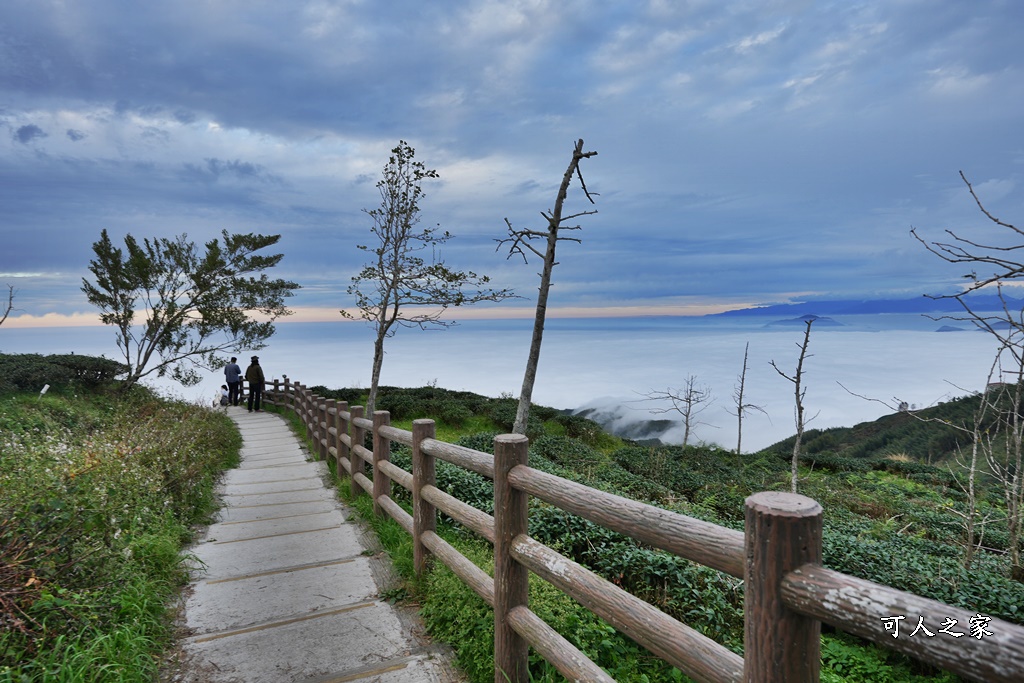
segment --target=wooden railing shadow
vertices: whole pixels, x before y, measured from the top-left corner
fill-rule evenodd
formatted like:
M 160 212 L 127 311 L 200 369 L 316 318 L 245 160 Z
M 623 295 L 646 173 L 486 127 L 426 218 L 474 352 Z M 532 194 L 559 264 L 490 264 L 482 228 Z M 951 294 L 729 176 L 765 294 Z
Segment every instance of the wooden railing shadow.
M 699 682 L 799 683 L 819 681 L 821 622 L 975 681 L 1024 682 L 1024 627 L 831 570 L 822 565 L 822 507 L 814 500 L 794 493 L 764 492 L 750 496 L 745 502 L 745 533 L 594 489 L 527 467 L 527 437 L 509 434 L 495 437 L 495 455 L 436 440 L 433 420 L 414 420 L 412 432 L 392 427 L 386 410 L 364 417 L 362 407 L 313 395 L 308 388 L 285 379 L 267 387 L 265 403 L 295 411 L 321 456 L 349 474 L 353 494 L 370 493 L 376 515 L 388 514 L 413 536 L 415 572 L 423 573 L 431 556 L 442 562 L 495 610 L 495 683 L 524 683 L 528 680 L 527 659 L 530 646 L 570 680 L 604 682 L 615 680 L 528 608 L 528 571 L 535 573 L 668 663 Z M 529 495 L 654 547 L 743 579 L 745 586 L 745 627 L 742 657 L 527 535 Z M 434 481 L 437 458 L 490 478 L 494 483 L 494 517 L 436 488 Z M 438 509 L 494 544 L 494 578 L 473 564 L 435 532 Z M 954 620 L 958 630 L 930 637 L 908 637 L 918 615 Z M 412 448 L 412 473 L 390 463 L 390 443 L 402 443 Z M 412 516 L 391 498 L 392 481 L 412 493 Z M 372 451 L 363 446 L 367 433 L 372 433 Z M 366 477 L 366 462 L 373 464 L 373 479 Z

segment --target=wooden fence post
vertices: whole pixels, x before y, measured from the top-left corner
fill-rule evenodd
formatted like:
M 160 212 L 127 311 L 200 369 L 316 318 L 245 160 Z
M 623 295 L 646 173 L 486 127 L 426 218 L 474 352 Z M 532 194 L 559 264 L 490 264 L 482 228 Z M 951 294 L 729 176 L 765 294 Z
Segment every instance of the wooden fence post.
M 331 459 L 330 448 L 335 445 L 334 437 L 332 437 L 331 432 L 332 428 L 336 428 L 337 399 L 327 399 L 324 412 L 324 460 L 329 463 Z
M 287 375 L 283 375 L 284 387 L 284 396 L 283 398 L 285 406 L 293 410 L 294 413 L 294 404 L 292 394 L 292 387 L 290 379 Z
M 801 495 L 783 492 L 760 492 L 747 497 L 745 504 L 745 523 L 746 531 L 744 675 L 746 683 L 818 683 L 820 674 L 820 622 L 785 608 L 782 603 L 781 582 L 786 573 L 806 563 L 820 563 L 822 556 L 822 508 L 816 501 Z
M 379 517 L 385 514 L 378 502 L 379 498 L 391 495 L 391 480 L 383 474 L 378 466 L 380 461 L 390 461 L 390 441 L 380 435 L 380 427 L 390 425 L 390 413 L 386 411 L 374 411 L 373 418 L 373 504 L 374 514 Z
M 423 452 L 421 445 L 423 440 L 435 437 L 435 422 L 430 419 L 418 419 L 413 421 L 412 430 L 413 514 L 414 569 L 417 576 L 422 576 L 428 567 L 428 551 L 422 542 L 422 534 L 426 531 L 436 531 L 436 508 L 422 497 L 422 487 L 435 484 L 435 460 L 433 456 Z
M 342 435 L 350 435 L 349 419 L 342 418 L 342 413 L 347 413 L 349 410 L 348 401 L 339 401 L 337 408 L 338 409 L 337 418 L 337 462 L 336 471 L 339 478 L 343 475 L 344 469 L 341 460 L 346 459 L 350 461 L 349 447 L 343 442 Z
M 508 472 L 516 466 L 527 462 L 528 438 L 522 435 L 506 434 L 494 438 L 494 509 L 495 541 L 494 545 L 495 635 L 494 649 L 495 683 L 526 683 L 528 679 L 528 643 L 508 623 L 507 616 L 511 608 L 528 605 L 528 570 L 510 556 L 511 541 L 517 536 L 528 532 L 528 495 L 512 488 L 508 481 Z
M 329 456 L 328 446 L 329 447 L 328 434 L 327 430 L 329 425 L 327 420 L 328 414 L 328 402 L 326 398 L 322 397 L 317 397 L 317 404 L 316 417 L 318 437 L 317 445 L 323 461 L 327 463 Z
M 302 394 L 302 421 L 306 429 L 306 434 L 307 442 L 313 442 L 312 423 L 310 415 L 311 410 L 312 396 L 311 391 L 303 385 Z M 312 453 L 316 456 L 316 450 Z
M 272 403 L 279 408 L 281 406 L 281 402 L 280 385 L 279 380 L 275 378 L 273 381 L 273 399 Z
M 365 428 L 356 425 L 356 418 L 363 418 L 364 410 L 364 406 L 353 406 L 350 411 L 351 415 L 350 433 L 352 445 L 349 456 L 351 468 L 350 475 L 350 495 L 354 498 L 358 496 L 362 491 L 362 489 L 356 480 L 356 474 L 364 472 L 365 468 L 363 459 L 358 450 L 357 446 L 363 446 L 365 439 Z

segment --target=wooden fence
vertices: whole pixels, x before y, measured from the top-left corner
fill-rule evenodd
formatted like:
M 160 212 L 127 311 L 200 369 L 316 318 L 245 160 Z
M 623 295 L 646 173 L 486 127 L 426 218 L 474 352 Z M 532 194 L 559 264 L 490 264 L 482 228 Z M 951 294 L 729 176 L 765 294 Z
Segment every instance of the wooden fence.
M 332 460 L 349 475 L 353 494 L 369 493 L 376 513 L 390 515 L 413 537 L 415 572 L 423 573 L 431 556 L 444 563 L 495 610 L 495 683 L 526 683 L 528 647 L 539 653 L 569 680 L 603 682 L 614 680 L 528 608 L 527 581 L 530 570 L 696 681 L 767 683 L 818 682 L 820 666 L 820 630 L 822 622 L 973 680 L 1005 683 L 1024 681 L 1024 627 L 822 567 L 822 508 L 815 500 L 791 493 L 763 492 L 750 496 L 745 502 L 745 533 L 594 489 L 527 467 L 527 438 L 519 435 L 497 435 L 494 455 L 436 440 L 433 420 L 414 420 L 412 432 L 392 427 L 386 410 L 364 417 L 364 408 L 313 395 L 308 388 L 285 379 L 267 387 L 265 402 L 294 411 L 300 417 L 320 458 Z M 743 579 L 745 586 L 744 657 L 735 653 L 527 535 L 529 495 L 654 547 Z M 442 492 L 433 484 L 437 458 L 480 474 L 494 481 L 494 517 Z M 435 533 L 438 509 L 494 544 L 494 577 L 485 573 Z M 402 443 L 412 448 L 412 473 L 390 463 L 390 443 Z M 392 482 L 412 492 L 412 516 L 391 498 Z M 924 621 L 932 622 L 931 632 L 909 636 Z M 373 463 L 373 480 L 366 476 L 365 463 Z M 364 447 L 367 433 L 372 433 L 372 451 Z

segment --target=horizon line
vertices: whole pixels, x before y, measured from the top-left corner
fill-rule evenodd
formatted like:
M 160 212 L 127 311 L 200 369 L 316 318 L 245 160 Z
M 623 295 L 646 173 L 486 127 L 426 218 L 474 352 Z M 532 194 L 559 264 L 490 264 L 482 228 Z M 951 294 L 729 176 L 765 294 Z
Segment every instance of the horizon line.
M 695 317 L 754 307 L 761 304 L 716 304 L 688 304 L 584 307 L 579 306 L 551 307 L 547 308 L 547 317 L 553 319 L 647 317 L 651 316 L 674 317 Z M 36 329 L 104 326 L 97 313 L 76 312 L 68 314 L 50 312 L 42 315 L 25 314 L 8 317 L 1 329 Z M 475 308 L 449 307 L 444 314 L 444 320 L 507 320 L 530 319 L 535 316 L 535 307 L 506 307 L 479 307 Z M 291 308 L 292 314 L 275 320 L 275 324 L 319 322 L 363 322 L 354 308 L 345 310 L 354 317 L 349 319 L 343 318 L 338 308 L 306 306 Z

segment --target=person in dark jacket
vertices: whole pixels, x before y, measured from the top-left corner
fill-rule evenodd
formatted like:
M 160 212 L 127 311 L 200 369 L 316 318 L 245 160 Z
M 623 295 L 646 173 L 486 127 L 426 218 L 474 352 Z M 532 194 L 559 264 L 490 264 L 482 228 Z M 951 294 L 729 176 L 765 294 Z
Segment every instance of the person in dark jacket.
M 251 363 L 246 370 L 245 375 L 245 379 L 249 386 L 247 407 L 249 412 L 253 412 L 254 408 L 257 412 L 261 412 L 261 404 L 265 381 L 265 377 L 262 369 L 260 365 L 258 356 L 251 356 Z
M 225 379 L 228 389 L 228 403 L 234 406 L 238 406 L 240 402 L 240 398 L 241 376 L 242 372 L 240 367 L 237 363 L 237 357 L 232 357 L 230 361 L 224 368 Z

